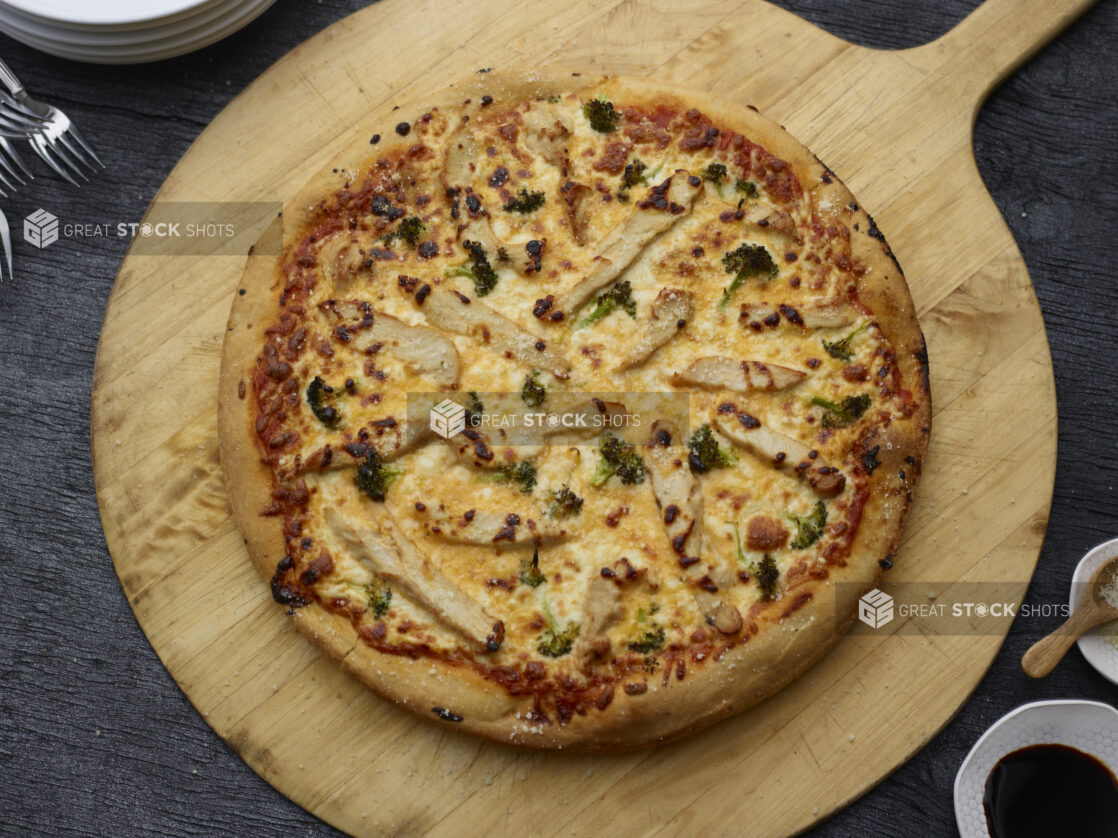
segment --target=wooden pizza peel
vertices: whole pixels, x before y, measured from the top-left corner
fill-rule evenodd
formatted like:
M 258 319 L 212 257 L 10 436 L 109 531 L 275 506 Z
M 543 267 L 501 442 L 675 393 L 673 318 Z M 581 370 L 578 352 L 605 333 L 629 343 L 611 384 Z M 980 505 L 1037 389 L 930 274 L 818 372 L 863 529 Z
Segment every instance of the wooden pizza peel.
M 608 821 L 612 835 L 732 834 L 785 835 L 803 830 L 865 792 L 910 757 L 952 718 L 984 675 L 1010 626 L 995 635 L 952 636 L 906 631 L 904 618 L 875 633 L 850 635 L 804 677 L 760 706 L 678 743 L 615 757 L 526 752 L 482 741 L 424 721 L 381 701 L 323 656 L 289 624 L 252 567 L 230 512 L 218 457 L 216 396 L 223 332 L 244 257 L 192 254 L 144 255 L 133 246 L 121 267 L 107 310 L 94 375 L 92 434 L 95 480 L 107 542 L 129 602 L 159 657 L 205 720 L 266 780 L 309 811 L 353 835 L 588 835 Z M 930 44 L 898 52 L 853 46 L 761 0 L 478 2 L 384 0 L 335 24 L 288 54 L 233 101 L 200 136 L 168 177 L 154 202 L 282 202 L 353 139 L 391 128 L 393 104 L 421 100 L 475 68 L 551 67 L 651 77 L 751 103 L 783 124 L 843 179 L 882 229 L 905 270 L 928 342 L 935 418 L 927 464 L 889 582 L 997 582 L 1007 601 L 1022 602 L 1046 528 L 1056 461 L 1056 407 L 1053 374 L 1041 313 L 1021 255 L 977 171 L 970 134 L 978 108 L 990 89 L 1092 4 L 1089 0 L 989 0 L 948 34 Z

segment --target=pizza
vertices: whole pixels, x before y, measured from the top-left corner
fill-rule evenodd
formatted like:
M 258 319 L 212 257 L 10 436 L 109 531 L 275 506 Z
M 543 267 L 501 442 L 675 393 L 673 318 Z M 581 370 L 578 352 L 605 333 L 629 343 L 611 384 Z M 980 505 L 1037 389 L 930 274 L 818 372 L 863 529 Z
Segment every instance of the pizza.
M 222 457 L 234 513 L 254 563 L 299 629 L 375 692 L 441 725 L 528 747 L 618 751 L 695 731 L 774 694 L 818 660 L 852 625 L 858 600 L 892 564 L 931 431 L 927 352 L 903 273 L 875 223 L 832 172 L 784 130 L 752 108 L 653 82 L 581 75 L 519 76 L 482 72 L 430 102 L 398 111 L 343 152 L 283 207 L 281 247 L 251 252 L 233 303 L 224 346 L 219 402 Z

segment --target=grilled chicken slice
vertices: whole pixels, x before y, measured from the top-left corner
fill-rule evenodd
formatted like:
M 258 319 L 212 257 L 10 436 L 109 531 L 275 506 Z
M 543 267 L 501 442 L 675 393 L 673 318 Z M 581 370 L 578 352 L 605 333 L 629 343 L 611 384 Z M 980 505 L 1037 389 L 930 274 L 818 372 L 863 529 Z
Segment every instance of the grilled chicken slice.
M 616 280 L 654 239 L 669 229 L 689 211 L 696 197 L 701 191 L 701 181 L 683 170 L 679 170 L 663 182 L 650 190 L 647 198 L 638 203 L 632 215 L 610 235 L 591 272 L 558 299 L 556 308 L 569 316 L 579 309 L 595 294 Z
M 805 377 L 805 373 L 788 367 L 748 360 L 737 360 L 723 356 L 707 356 L 695 360 L 685 369 L 672 375 L 673 383 L 695 385 L 711 389 L 744 393 L 753 390 L 783 390 L 796 385 Z
M 502 513 L 494 511 L 470 509 L 452 514 L 440 505 L 438 509 L 431 509 L 424 525 L 428 532 L 441 539 L 461 544 L 495 546 L 545 546 L 565 540 L 569 535 L 567 531 L 544 519 L 537 512 L 535 518 L 513 513 Z
M 828 464 L 821 455 L 802 443 L 767 427 L 754 417 L 731 403 L 727 402 L 717 407 L 712 415 L 712 424 L 735 444 L 780 470 L 786 470 L 805 478 L 815 493 L 823 497 L 830 497 L 842 491 L 845 485 L 845 477 L 842 472 Z
M 576 657 L 584 659 L 593 656 L 603 658 L 609 657 L 610 643 L 605 634 L 622 617 L 621 598 L 618 585 L 611 579 L 596 575 L 589 582 L 583 603 L 584 618 L 582 622 L 574 651 Z
M 427 444 L 436 438 L 428 425 L 423 426 L 413 435 L 408 435 L 406 424 L 399 424 L 387 430 L 383 436 L 374 438 L 369 444 L 339 439 L 313 451 L 298 465 L 295 473 L 322 472 L 354 468 L 364 461 L 370 452 L 374 452 L 385 462 L 390 462 Z
M 442 329 L 471 337 L 483 344 L 530 367 L 546 369 L 562 381 L 568 378 L 570 366 L 566 359 L 549 348 L 544 340 L 529 332 L 489 307 L 444 287 L 433 289 L 422 305 L 429 322 Z
M 566 208 L 567 216 L 574 240 L 580 246 L 585 246 L 589 240 L 589 228 L 591 217 L 589 199 L 594 195 L 594 190 L 587 186 L 568 180 L 561 188 L 561 194 Z
M 526 149 L 540 156 L 547 164 L 560 170 L 561 175 L 565 177 L 568 167 L 568 141 L 571 129 L 571 124 L 566 114 L 543 103 L 535 103 L 528 111 L 522 114 L 519 135 Z
M 642 328 L 635 339 L 621 351 L 621 359 L 614 369 L 621 371 L 643 363 L 658 349 L 682 331 L 692 316 L 694 305 L 694 296 L 690 291 L 666 288 L 661 290 L 652 304 L 649 318 L 641 324 Z
M 504 634 L 504 623 L 491 617 L 480 605 L 451 582 L 413 545 L 386 514 L 380 520 L 388 535 L 383 535 L 367 525 L 346 517 L 336 509 L 328 506 L 325 512 L 327 525 L 348 551 L 372 572 L 396 584 L 436 617 L 482 649 L 492 652 L 499 650 Z
M 683 439 L 674 423 L 658 419 L 652 426 L 652 435 L 644 451 L 644 460 L 667 534 L 689 581 L 697 604 L 709 622 L 724 634 L 735 634 L 742 626 L 742 617 L 735 607 L 724 601 L 705 564 L 701 561 L 703 498 L 698 481 L 690 469 Z
M 765 302 L 743 304 L 740 310 L 739 321 L 744 325 L 759 331 L 766 327 L 775 328 L 782 319 L 793 325 L 811 329 L 836 328 L 853 324 L 859 317 L 858 311 L 846 301 L 837 298 L 805 302 L 795 306 Z
M 460 360 L 453 342 L 436 330 L 422 325 L 410 326 L 389 315 L 373 311 L 373 322 L 371 327 L 357 333 L 353 340 L 354 345 L 361 350 L 369 350 L 379 344 L 390 353 L 401 359 L 412 373 L 429 375 L 437 389 L 449 389 L 454 387 L 459 376 Z
M 515 242 L 501 240 L 493 230 L 489 215 L 483 211 L 481 215 L 471 215 L 466 224 L 459 228 L 459 238 L 464 241 L 471 240 L 481 245 L 492 265 L 496 267 L 498 251 L 502 249 L 508 254 L 511 266 L 521 275 L 530 275 L 539 271 L 543 247 L 542 240 Z M 441 185 L 447 194 L 460 195 L 467 190 L 475 174 L 478 155 L 477 142 L 467 123 L 462 123 L 449 142 L 440 177 Z

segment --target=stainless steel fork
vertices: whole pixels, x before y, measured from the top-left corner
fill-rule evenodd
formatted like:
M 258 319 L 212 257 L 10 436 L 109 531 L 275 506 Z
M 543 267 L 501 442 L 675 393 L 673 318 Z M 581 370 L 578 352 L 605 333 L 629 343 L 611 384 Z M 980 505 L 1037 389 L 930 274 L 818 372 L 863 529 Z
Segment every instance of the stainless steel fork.
M 104 164 L 96 154 L 66 114 L 58 108 L 34 99 L 28 95 L 23 85 L 6 64 L 0 59 L 0 80 L 10 93 L 13 100 L 22 109 L 18 112 L 25 119 L 36 119 L 40 121 L 38 130 L 28 136 L 29 143 L 46 164 L 62 177 L 74 185 L 80 185 L 71 173 L 89 181 L 83 166 L 92 171 L 96 170 L 94 163 L 104 168 Z M 0 109 L 0 117 L 6 115 Z

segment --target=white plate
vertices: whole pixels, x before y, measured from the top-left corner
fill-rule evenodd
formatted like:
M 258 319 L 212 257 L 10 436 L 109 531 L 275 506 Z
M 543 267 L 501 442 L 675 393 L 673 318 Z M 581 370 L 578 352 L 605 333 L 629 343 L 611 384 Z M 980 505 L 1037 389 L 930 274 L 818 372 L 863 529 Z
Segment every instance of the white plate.
M 962 838 L 989 838 L 983 801 L 986 780 L 997 762 L 1007 754 L 1028 746 L 1042 744 L 1062 744 L 1093 756 L 1118 774 L 1118 710 L 1104 703 L 1078 700 L 1056 700 L 1026 704 L 1012 711 L 997 722 L 979 739 L 960 767 L 954 784 L 954 802 L 958 829 Z
M 193 14 L 176 18 L 172 21 L 127 29 L 115 28 L 91 29 L 65 27 L 32 17 L 10 7 L 4 0 L 0 0 L 0 28 L 14 37 L 21 35 L 33 38 L 45 43 L 56 43 L 64 49 L 76 48 L 80 50 L 88 48 L 100 50 L 117 46 L 127 48 L 178 36 L 188 37 L 190 33 L 216 20 L 229 15 L 232 10 L 243 5 L 247 0 L 223 0 L 208 4 Z
M 5 0 L 5 4 L 35 17 L 64 24 L 75 24 L 81 26 L 110 26 L 147 23 L 165 18 L 186 14 L 215 0 Z
M 1100 626 L 1082 635 L 1078 641 L 1078 647 L 1089 663 L 1101 674 L 1113 683 L 1118 684 L 1118 649 L 1109 643 L 1100 633 Z M 1097 546 L 1087 553 L 1079 563 L 1073 576 L 1070 597 L 1070 607 L 1074 610 L 1089 579 L 1096 569 L 1109 559 L 1118 555 L 1118 538 Z
M 5 25 L 3 14 L 0 10 L 0 27 L 15 39 L 44 52 L 64 58 L 88 63 L 111 64 L 141 63 L 166 59 L 194 51 L 202 48 L 232 34 L 245 26 L 270 7 L 276 0 L 245 0 L 231 7 L 225 14 L 197 29 L 152 42 L 132 45 L 115 44 L 103 46 L 66 44 L 24 31 L 17 31 Z

